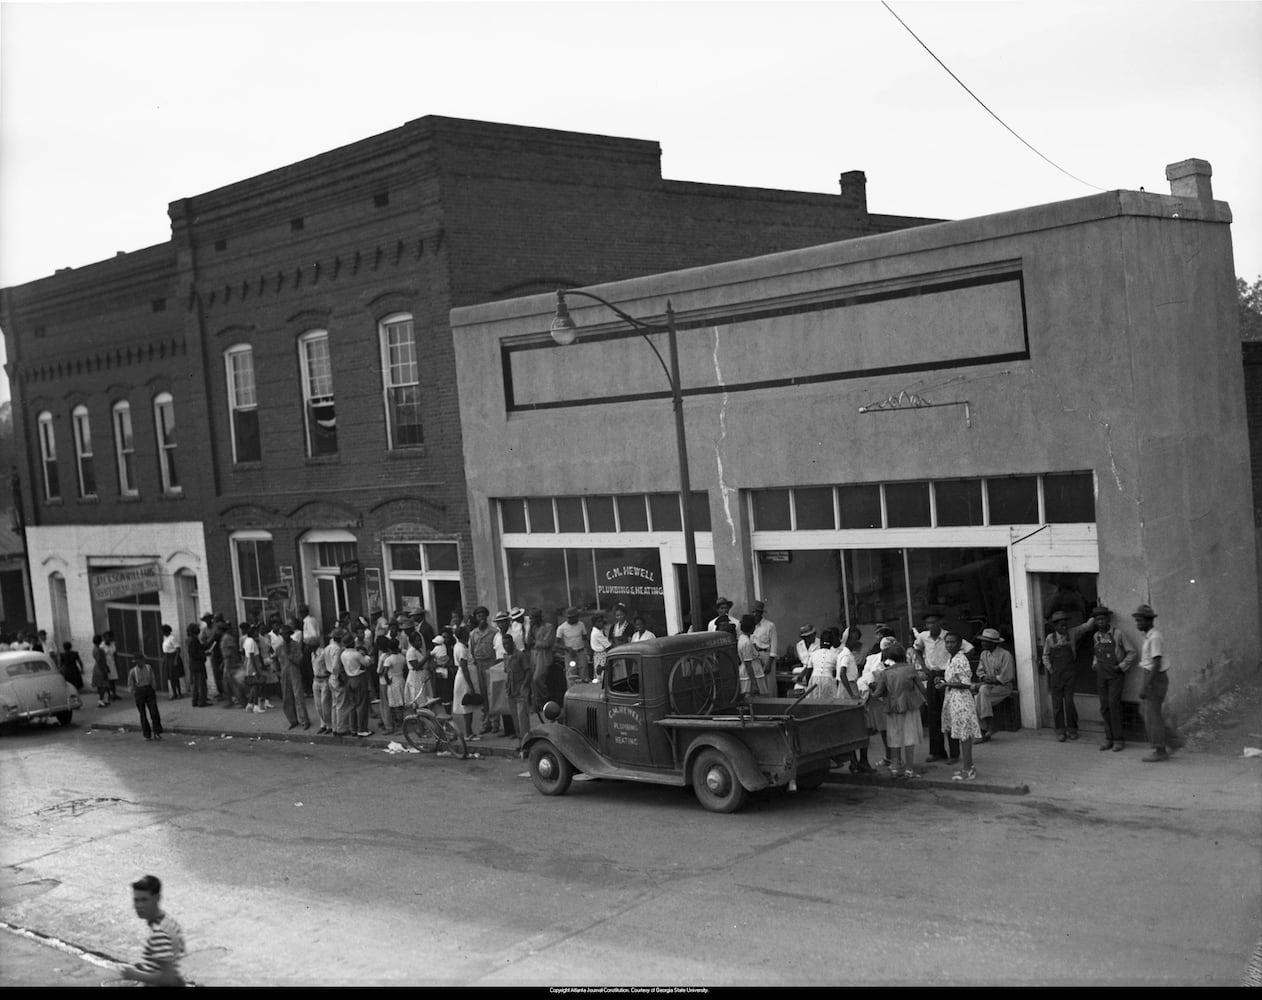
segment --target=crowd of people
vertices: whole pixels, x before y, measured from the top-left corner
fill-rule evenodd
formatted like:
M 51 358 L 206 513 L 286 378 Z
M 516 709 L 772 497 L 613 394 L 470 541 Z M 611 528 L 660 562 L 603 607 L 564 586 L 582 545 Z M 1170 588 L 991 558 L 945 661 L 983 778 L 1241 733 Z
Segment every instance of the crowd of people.
M 399 732 L 408 707 L 440 702 L 470 741 L 492 734 L 523 736 L 548 701 L 562 699 L 567 688 L 600 679 L 611 650 L 622 644 L 656 637 L 645 618 L 619 603 L 585 620 L 581 609 L 514 608 L 494 614 L 481 605 L 466 617 L 457 611 L 441 629 L 431 625 L 423 608 L 390 615 L 376 608 L 369 617 L 345 613 L 326 634 L 305 604 L 288 622 L 274 614 L 265 625 L 231 623 L 221 614 L 207 614 L 187 627 L 183 642 L 164 624 L 160 670 L 139 660 L 126 678 L 147 739 L 162 739 L 157 694 L 162 681 L 174 700 L 189 697 L 196 708 L 217 703 L 261 714 L 279 708 L 291 729 L 318 727 L 317 735 L 357 737 Z M 749 696 L 791 694 L 814 700 L 862 703 L 871 735 L 881 735 L 885 756 L 877 763 L 898 778 L 913 778 L 913 750 L 928 734 L 928 761 L 960 765 L 955 780 L 974 781 L 973 745 L 994 738 L 996 705 L 1015 695 L 1016 665 L 1000 631 L 986 626 L 974 636 L 980 648 L 946 628 L 942 614 L 927 612 L 905 646 L 881 623 L 867 645 L 859 628 L 803 626 L 783 650 L 763 601 L 753 601 L 747 614 L 732 616 L 732 601 L 720 597 L 707 630 L 729 632 L 736 639 L 741 691 Z M 1077 643 L 1090 635 L 1104 730 L 1101 750 L 1123 750 L 1121 696 L 1124 673 L 1137 662 L 1145 674 L 1141 695 L 1152 752 L 1144 761 L 1169 759 L 1161 708 L 1168 684 L 1156 613 L 1145 603 L 1132 616 L 1144 637 L 1140 651 L 1112 624 L 1113 613 L 1101 604 L 1083 624 L 1070 628 L 1064 611 L 1053 611 L 1040 657 L 1049 682 L 1057 740 L 1078 739 L 1074 684 Z M 117 699 L 121 668 L 113 634 L 93 635 L 91 682 L 102 708 Z M 85 666 L 67 641 L 56 659 L 68 681 L 82 690 Z M 42 649 L 48 637 L 41 631 L 8 647 Z M 855 772 L 875 771 L 864 749 L 848 763 Z

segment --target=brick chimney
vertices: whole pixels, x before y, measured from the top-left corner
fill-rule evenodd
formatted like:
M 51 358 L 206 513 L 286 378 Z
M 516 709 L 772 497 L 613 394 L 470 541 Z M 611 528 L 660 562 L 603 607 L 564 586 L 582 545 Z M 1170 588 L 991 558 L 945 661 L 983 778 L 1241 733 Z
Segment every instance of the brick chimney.
M 1213 169 L 1208 161 L 1192 158 L 1168 165 L 1165 171 L 1167 180 L 1170 182 L 1171 194 L 1176 197 L 1191 198 L 1207 203 L 1213 202 L 1211 178 Z
M 866 216 L 867 212 L 866 187 L 866 174 L 861 170 L 853 170 L 841 173 L 839 179 L 840 195 L 845 207 Z

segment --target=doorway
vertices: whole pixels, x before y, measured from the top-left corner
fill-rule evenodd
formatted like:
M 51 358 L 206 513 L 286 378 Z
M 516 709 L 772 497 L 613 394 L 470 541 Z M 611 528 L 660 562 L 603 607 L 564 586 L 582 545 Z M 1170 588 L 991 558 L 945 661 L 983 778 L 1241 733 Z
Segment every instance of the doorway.
M 159 692 L 166 687 L 168 679 L 162 669 L 161 644 L 162 639 L 161 630 L 162 621 L 158 593 L 154 591 L 106 603 L 106 630 L 113 632 L 117 651 L 117 665 L 121 681 L 126 679 L 129 668 L 142 659 L 153 669 Z
M 712 614 L 718 597 L 715 565 L 699 564 L 698 569 L 700 592 L 700 605 L 703 615 Z M 682 631 L 690 631 L 692 627 L 691 618 L 691 596 L 689 591 L 687 565 L 674 564 L 676 588 L 679 598 L 679 617 L 682 622 Z M 697 630 L 704 630 L 709 621 L 708 617 L 696 625 Z
M 1042 644 L 1049 630 L 1048 619 L 1056 610 L 1067 613 L 1070 630 L 1089 620 L 1091 610 L 1098 601 L 1098 575 L 1094 573 L 1048 572 L 1029 574 L 1032 611 L 1031 625 L 1035 631 L 1033 650 L 1041 665 Z M 1084 635 L 1076 645 L 1074 700 L 1080 722 L 1089 722 L 1096 726 L 1102 725 L 1096 681 L 1092 666 L 1092 646 Z M 1043 706 L 1043 718 L 1051 719 L 1049 680 L 1040 667 L 1040 696 Z

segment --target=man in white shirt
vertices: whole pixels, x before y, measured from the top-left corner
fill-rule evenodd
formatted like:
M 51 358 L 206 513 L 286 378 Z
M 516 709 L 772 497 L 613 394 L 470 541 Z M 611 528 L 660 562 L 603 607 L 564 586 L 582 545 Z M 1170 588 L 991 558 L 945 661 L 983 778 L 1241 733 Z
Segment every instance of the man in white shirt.
M 1143 683 L 1139 697 L 1144 701 L 1144 719 L 1148 737 L 1153 749 L 1151 753 L 1140 759 L 1144 762 L 1162 762 L 1169 759 L 1162 707 L 1168 688 L 1167 664 L 1164 658 L 1162 634 L 1155 626 L 1156 613 L 1150 605 L 1141 604 L 1133 614 L 1137 629 L 1144 635 L 1139 658 L 1139 664 L 1143 673 Z
M 761 600 L 755 600 L 751 606 L 751 613 L 755 616 L 756 622 L 752 637 L 763 672 L 763 693 L 774 696 L 776 692 L 774 667 L 778 645 L 778 638 L 775 624 L 765 617 L 765 603 Z
M 726 620 L 731 620 L 730 612 L 733 605 L 732 601 L 724 597 L 720 597 L 716 603 L 716 611 L 718 612 L 715 618 L 710 621 L 707 626 L 707 631 L 718 631 L 719 621 Z
M 304 604 L 299 607 L 299 613 L 301 617 L 302 668 L 302 677 L 305 694 L 310 695 L 314 694 L 314 654 L 320 645 L 321 637 L 320 624 L 310 611 L 309 606 Z

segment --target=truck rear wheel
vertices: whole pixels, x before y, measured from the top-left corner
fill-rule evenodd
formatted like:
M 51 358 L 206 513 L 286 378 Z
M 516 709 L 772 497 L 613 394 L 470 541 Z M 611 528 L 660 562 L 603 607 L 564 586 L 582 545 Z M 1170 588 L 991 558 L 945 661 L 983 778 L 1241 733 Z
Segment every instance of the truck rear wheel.
M 733 766 L 726 756 L 718 750 L 708 748 L 700 752 L 694 762 L 692 770 L 692 782 L 695 794 L 700 804 L 707 810 L 722 813 L 730 813 L 739 809 L 746 801 L 746 790 L 741 784 Z
M 574 771 L 572 765 L 556 748 L 550 741 L 543 740 L 531 747 L 529 761 L 531 778 L 536 788 L 543 794 L 554 796 L 564 794 L 570 786 Z

